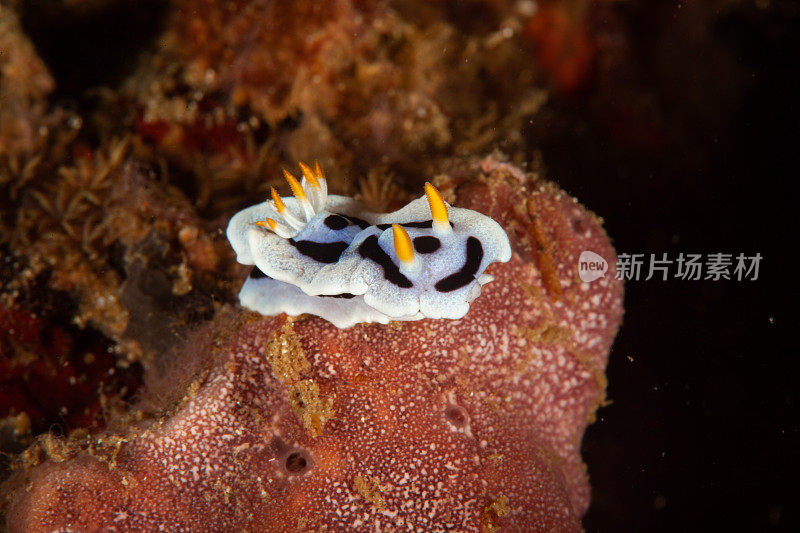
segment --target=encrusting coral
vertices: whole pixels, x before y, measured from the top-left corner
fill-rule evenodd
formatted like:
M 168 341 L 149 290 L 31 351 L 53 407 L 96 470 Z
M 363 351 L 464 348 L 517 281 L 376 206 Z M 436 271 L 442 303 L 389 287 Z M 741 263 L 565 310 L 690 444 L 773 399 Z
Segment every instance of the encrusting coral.
M 507 230 L 514 254 L 510 262 L 487 269 L 495 277 L 462 320 L 424 320 L 386 325 L 358 325 L 343 331 L 318 318 L 263 317 L 231 310 L 219 313 L 207 330 L 198 334 L 175 364 L 181 378 L 150 390 L 152 397 L 170 398 L 158 417 L 129 426 L 112 447 L 72 447 L 35 468 L 15 474 L 3 489 L 12 499 L 8 514 L 9 531 L 97 530 L 288 531 L 402 530 L 517 531 L 577 531 L 589 501 L 589 485 L 579 453 L 582 432 L 604 398 L 606 358 L 622 315 L 622 285 L 613 276 L 616 256 L 596 217 L 556 187 L 490 157 L 477 163 L 455 165 L 435 183 L 452 203 L 490 215 Z M 590 248 L 610 261 L 609 275 L 592 283 L 580 282 L 576 269 L 579 253 Z M 174 397 L 175 382 L 187 384 L 183 397 Z
M 511 2 L 471 2 L 482 16 L 468 22 L 449 20 L 447 6 L 427 6 L 421 15 L 419 3 L 351 0 L 279 2 L 240 0 L 232 2 L 176 0 L 155 58 L 140 67 L 121 92 L 136 104 L 136 129 L 146 143 L 156 147 L 177 171 L 191 174 L 199 207 L 216 212 L 245 204 L 256 190 L 263 193 L 279 183 L 278 164 L 318 158 L 330 176 L 364 176 L 380 166 L 391 166 L 396 178 L 411 189 L 423 183 L 413 183 L 435 168 L 437 158 L 484 152 L 500 144 L 508 153 L 521 147 L 523 127 L 544 101 L 544 92 L 532 83 L 536 68 L 515 38 L 529 14 Z M 360 187 L 362 193 L 376 186 L 342 179 L 331 192 L 350 194 Z
M 218 216 L 227 216 L 273 186 L 282 162 L 318 158 L 329 173 L 332 192 L 354 194 L 375 211 L 393 210 L 407 202 L 404 191 L 421 188 L 423 178 L 440 168 L 439 160 L 457 154 L 481 153 L 500 144 L 521 161 L 522 127 L 544 101 L 544 92 L 533 84 L 535 66 L 515 40 L 529 12 L 510 2 L 473 2 L 483 16 L 470 22 L 451 17 L 445 6 L 427 6 L 423 14 L 413 2 L 266 2 L 259 0 L 182 2 L 173 1 L 155 52 L 145 55 L 119 89 L 96 88 L 93 113 L 80 114 L 51 104 L 45 99 L 54 88 L 53 79 L 20 28 L 14 9 L 23 9 L 17 1 L 1 8 L 4 55 L 2 93 L 0 144 L 0 226 L 18 260 L 20 273 L 13 282 L 51 272 L 53 288 L 72 293 L 80 309 L 75 322 L 97 329 L 117 343 L 121 353 L 141 353 L 141 344 L 156 337 L 130 334 L 141 324 L 121 298 L 131 287 L 128 269 L 137 277 L 136 257 L 166 273 L 168 284 L 184 295 L 224 258 L 218 251 L 227 245 L 212 234 Z M 182 221 L 189 229 L 172 223 L 163 211 L 188 200 L 193 205 Z M 198 291 L 224 302 L 228 299 L 211 280 Z M 160 257 L 142 257 L 142 247 L 155 252 L 155 240 L 170 251 Z M 177 234 L 196 237 L 190 251 Z M 150 198 L 130 185 L 135 182 L 154 192 Z M 514 80 L 500 74 L 514 71 Z
M 35 155 L 36 142 L 42 133 L 43 119 L 46 107 L 41 99 L 54 89 L 54 82 L 42 61 L 35 53 L 32 45 L 22 31 L 18 18 L 13 10 L 0 4 L 0 48 L 3 52 L 0 56 L 0 101 L 0 154 L 0 168 L 11 168 L 23 173 L 27 162 L 26 158 Z M 11 180 L 12 176 L 2 172 L 0 176 L 0 186 Z

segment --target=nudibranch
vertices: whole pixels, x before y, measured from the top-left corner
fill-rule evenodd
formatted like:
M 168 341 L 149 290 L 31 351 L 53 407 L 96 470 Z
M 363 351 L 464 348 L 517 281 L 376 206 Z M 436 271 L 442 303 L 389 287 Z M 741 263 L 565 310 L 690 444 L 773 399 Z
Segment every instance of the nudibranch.
M 386 214 L 369 212 L 357 201 L 348 197 L 328 194 L 326 179 L 318 163 L 314 167 L 301 163 L 301 180 L 283 170 L 294 196 L 282 199 L 273 187 L 271 200 L 246 208 L 233 216 L 227 228 L 227 236 L 241 264 L 254 265 L 239 294 L 240 304 L 264 315 L 286 314 L 293 316 L 305 313 L 320 316 L 342 329 L 358 323 L 435 318 L 459 319 L 468 312 L 470 303 L 480 295 L 481 286 L 494 279 L 483 271 L 492 263 L 510 261 L 511 251 L 508 237 L 498 223 L 483 214 L 447 204 L 437 189 L 426 182 L 425 194 L 397 211 Z

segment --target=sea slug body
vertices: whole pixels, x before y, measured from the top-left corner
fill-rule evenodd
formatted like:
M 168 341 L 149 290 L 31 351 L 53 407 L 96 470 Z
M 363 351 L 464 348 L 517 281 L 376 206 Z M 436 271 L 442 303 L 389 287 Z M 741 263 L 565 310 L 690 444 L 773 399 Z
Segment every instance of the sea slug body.
M 435 187 L 426 183 L 424 195 L 397 211 L 386 214 L 368 212 L 353 198 L 327 194 L 327 183 L 318 163 L 314 169 L 301 163 L 302 181 L 283 171 L 295 197 L 282 199 L 273 188 L 271 200 L 246 208 L 232 217 L 227 228 L 227 236 L 241 264 L 254 265 L 239 294 L 241 305 L 264 315 L 309 313 L 322 317 L 342 329 L 358 323 L 429 318 L 459 319 L 468 312 L 470 303 L 479 296 L 481 286 L 493 280 L 484 271 L 492 262 L 507 262 L 512 257 L 509 241 L 503 229 L 492 219 L 478 212 L 449 206 Z

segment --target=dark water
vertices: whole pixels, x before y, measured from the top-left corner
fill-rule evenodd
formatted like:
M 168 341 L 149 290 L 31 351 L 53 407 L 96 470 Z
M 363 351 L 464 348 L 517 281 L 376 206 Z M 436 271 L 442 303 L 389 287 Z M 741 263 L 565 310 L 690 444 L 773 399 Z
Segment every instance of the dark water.
M 609 120 L 593 106 L 597 93 L 580 100 L 555 103 L 570 123 L 559 137 L 540 136 L 551 177 L 604 217 L 618 252 L 655 254 L 675 260 L 680 252 L 763 255 L 758 281 L 632 281 L 627 284 L 624 323 L 611 355 L 608 371 L 610 406 L 599 411 L 599 421 L 588 429 L 583 446 L 593 488 L 593 503 L 584 524 L 588 531 L 797 530 L 800 441 L 798 434 L 798 343 L 792 336 L 797 330 L 797 227 L 790 185 L 798 179 L 797 142 L 800 138 L 798 8 L 774 1 L 768 10 L 744 3 L 725 13 L 683 14 L 662 3 L 626 12 L 629 34 L 638 52 L 633 78 L 598 89 L 610 93 L 632 89 L 652 102 L 657 120 L 647 124 L 662 140 L 646 146 L 636 138 L 609 132 Z M 700 16 L 703 36 L 688 47 L 686 28 L 697 22 L 681 21 L 681 16 Z

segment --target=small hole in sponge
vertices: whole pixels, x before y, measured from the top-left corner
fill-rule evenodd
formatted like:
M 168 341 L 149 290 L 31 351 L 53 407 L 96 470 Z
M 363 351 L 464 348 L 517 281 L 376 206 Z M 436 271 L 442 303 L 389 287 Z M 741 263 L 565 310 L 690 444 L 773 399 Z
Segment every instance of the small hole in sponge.
M 278 463 L 285 474 L 292 476 L 304 474 L 310 470 L 314 463 L 310 453 L 306 449 L 298 447 L 294 447 L 290 445 L 277 436 L 274 436 L 271 443 L 274 453 L 274 458 L 278 460 Z
M 450 404 L 445 409 L 445 417 L 451 424 L 457 428 L 464 428 L 469 422 L 469 416 L 467 412 L 464 408 L 454 404 Z
M 580 235 L 584 235 L 588 232 L 588 227 L 586 222 L 584 218 L 580 216 L 575 216 L 577 217 L 572 218 L 571 223 L 572 228 L 574 232 Z
M 301 474 L 308 469 L 309 463 L 304 453 L 300 451 L 294 451 L 285 458 L 284 466 L 287 472 L 291 474 Z

